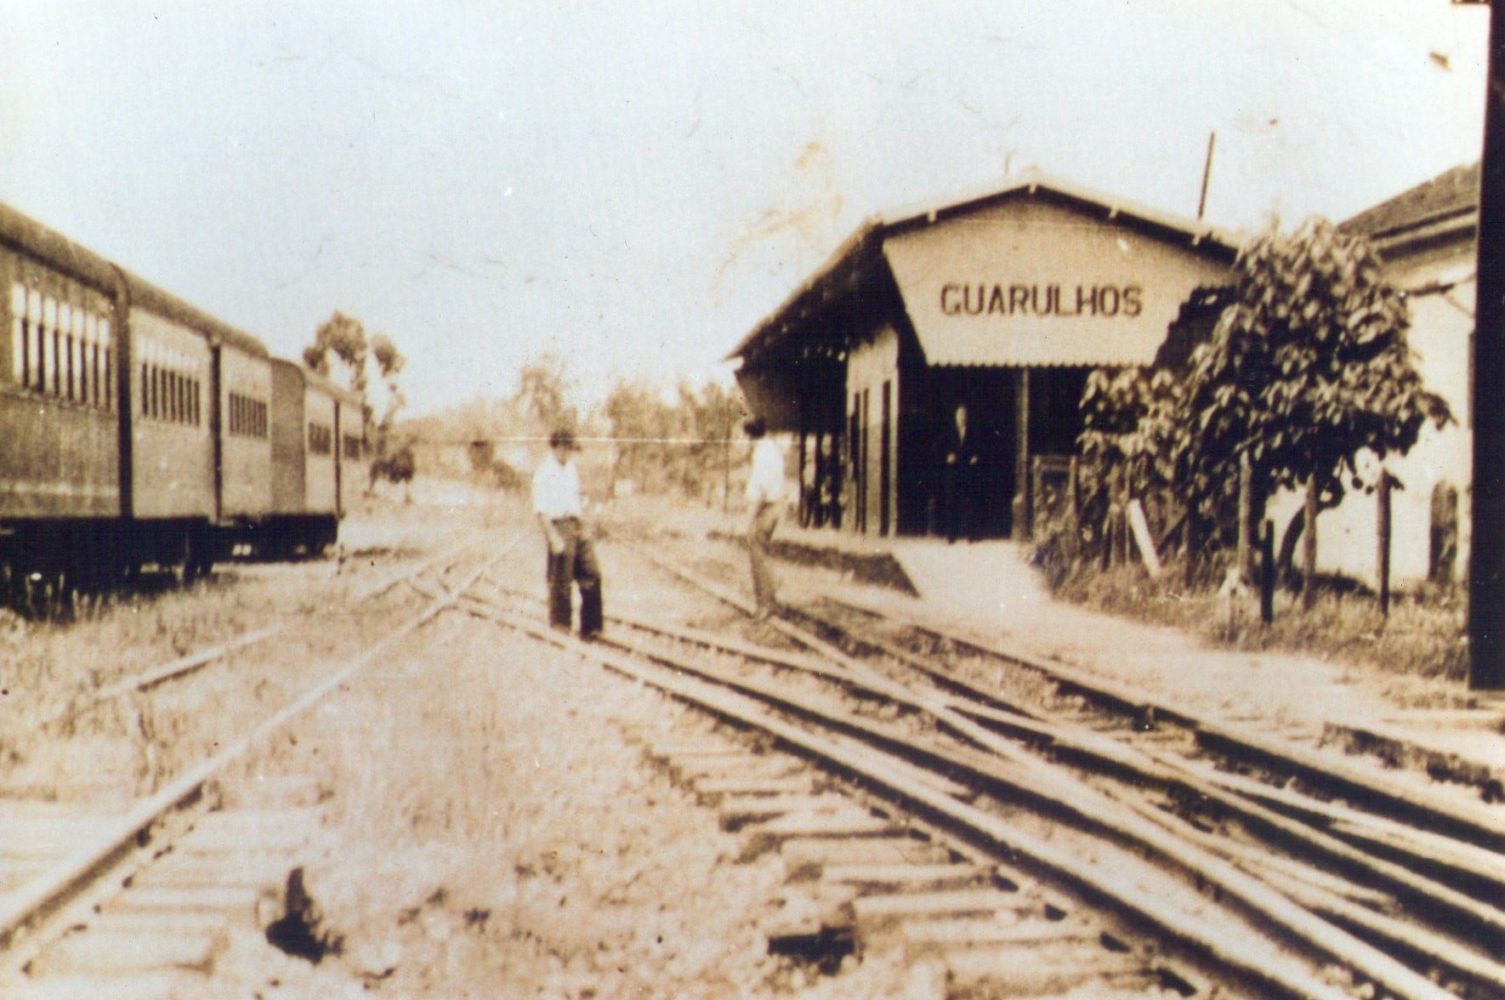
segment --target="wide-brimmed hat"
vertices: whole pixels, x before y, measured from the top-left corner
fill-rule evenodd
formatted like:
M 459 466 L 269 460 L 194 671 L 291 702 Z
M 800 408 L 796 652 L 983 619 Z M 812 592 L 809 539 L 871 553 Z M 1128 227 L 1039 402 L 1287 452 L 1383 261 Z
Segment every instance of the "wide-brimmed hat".
M 568 450 L 579 450 L 574 430 L 567 428 L 558 428 L 551 432 L 549 438 L 549 444 L 551 448 L 562 447 Z

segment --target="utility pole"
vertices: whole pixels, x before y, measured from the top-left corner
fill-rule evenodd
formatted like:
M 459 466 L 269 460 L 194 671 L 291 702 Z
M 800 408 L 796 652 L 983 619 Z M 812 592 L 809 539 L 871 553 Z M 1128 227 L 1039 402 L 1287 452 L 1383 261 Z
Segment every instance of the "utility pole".
M 1209 186 L 1215 143 L 1216 131 L 1210 133 L 1206 155 L 1198 208 L 1196 217 L 1199 222 L 1203 219 Z
M 1468 627 L 1469 649 L 1469 687 L 1475 689 L 1505 689 L 1505 470 L 1500 462 L 1505 448 L 1505 396 L 1499 389 L 1505 382 L 1505 59 L 1500 50 L 1505 40 L 1505 0 L 1491 3 L 1483 151 L 1479 197 L 1477 291 L 1473 376 L 1472 541 L 1470 546 Z

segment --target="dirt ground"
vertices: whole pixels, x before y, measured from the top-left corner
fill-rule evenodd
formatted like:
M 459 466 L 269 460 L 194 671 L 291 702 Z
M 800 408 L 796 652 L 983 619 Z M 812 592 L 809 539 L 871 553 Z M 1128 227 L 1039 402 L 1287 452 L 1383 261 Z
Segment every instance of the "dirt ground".
M 274 950 L 256 924 L 235 932 L 206 980 L 184 987 L 176 996 L 290 998 L 378 996 L 455 998 L 730 997 L 940 997 L 945 976 L 931 964 L 900 968 L 891 960 L 850 958 L 835 977 L 769 954 L 761 924 L 775 914 L 785 874 L 776 855 L 739 861 L 740 842 L 644 753 L 644 739 L 687 724 L 684 709 L 583 659 L 462 612 L 450 610 L 385 656 L 224 781 L 225 805 L 254 800 L 257 784 L 291 776 L 313 779 L 319 791 L 311 846 L 286 859 L 286 870 L 301 866 L 321 939 L 337 944 L 316 963 Z M 514 507 L 476 511 L 458 494 L 443 503 L 381 508 L 345 526 L 345 559 L 355 561 L 397 551 L 439 550 L 435 523 L 470 523 L 489 531 L 498 552 L 513 529 L 526 532 L 498 574 L 510 584 L 542 593 L 542 553 L 532 523 Z M 59 647 L 39 675 L 71 689 L 70 654 L 92 629 L 115 635 L 114 614 L 180 621 L 196 607 L 217 615 L 226 591 L 242 586 L 277 590 L 284 619 L 313 610 L 337 567 L 333 559 L 296 568 L 225 571 L 225 588 L 168 596 L 164 605 L 123 606 L 73 628 L 21 629 L 23 645 Z M 607 542 L 602 553 L 611 607 L 672 607 L 693 615 L 682 591 Z M 124 739 L 93 746 L 91 767 L 144 752 Z M 161 652 L 155 626 L 141 634 L 143 663 Z M 331 648 L 352 649 L 358 637 L 341 635 Z M 254 656 L 237 661 L 242 672 L 259 670 Z M 219 624 L 198 627 L 193 635 L 216 635 Z M 261 897 L 276 897 L 281 886 L 268 884 Z
M 317 964 L 276 952 L 258 935 L 236 937 L 198 997 L 943 997 L 945 976 L 935 967 L 872 956 L 850 960 L 832 978 L 768 954 L 760 926 L 773 912 L 784 875 L 775 857 L 737 864 L 738 841 L 643 754 L 642 736 L 685 724 L 680 708 L 575 656 L 459 612 L 449 612 L 364 673 L 322 709 L 298 723 L 298 736 L 250 765 L 251 773 L 310 775 L 323 791 L 314 846 L 287 866 L 301 865 L 324 930 L 342 944 Z M 525 510 L 454 491 L 410 505 L 376 507 L 345 525 L 345 557 L 440 548 L 436 524 L 480 526 L 500 541 L 509 529 L 525 532 L 501 575 L 511 584 L 542 594 L 542 552 Z M 685 618 L 714 613 L 609 540 L 602 544 L 608 610 L 677 611 Z M 6 641 L 30 653 L 43 682 L 77 688 L 65 664 L 94 627 L 119 636 L 106 611 L 100 622 L 46 633 L 63 652 L 44 658 L 38 630 L 13 622 Z M 266 587 L 286 616 L 308 611 L 338 561 L 307 565 L 305 573 L 244 574 L 246 588 Z M 1025 638 L 1082 649 L 1111 640 L 1066 608 Z M 741 587 L 741 557 L 731 544 L 698 542 L 691 518 L 658 521 L 658 528 L 702 557 L 725 559 L 727 581 Z M 158 624 L 130 631 L 144 658 L 172 645 L 189 594 L 171 598 Z M 842 580 L 827 571 L 782 565 L 788 600 L 812 600 Z M 1158 634 L 1139 640 L 1146 661 L 1172 650 L 1176 637 Z M 1208 686 L 1226 699 L 1243 686 L 1226 680 Z M 51 705 L 58 700 L 41 690 L 27 695 L 30 704 Z M 1266 664 L 1262 687 L 1285 676 Z M 219 624 L 193 633 L 214 636 Z
M 299 861 L 328 933 L 344 939 L 340 953 L 316 965 L 281 959 L 269 978 L 264 954 L 226 955 L 216 970 L 213 988 L 262 997 L 346 996 L 441 997 L 903 997 L 943 995 L 934 969 L 905 970 L 851 962 L 839 977 L 825 978 L 769 955 L 759 923 L 772 915 L 784 873 L 776 855 L 738 864 L 739 841 L 654 766 L 628 734 L 667 732 L 684 713 L 652 692 L 606 674 L 581 658 L 460 614 L 450 614 L 319 714 L 317 726 L 261 767 L 315 775 L 329 791 L 320 846 Z

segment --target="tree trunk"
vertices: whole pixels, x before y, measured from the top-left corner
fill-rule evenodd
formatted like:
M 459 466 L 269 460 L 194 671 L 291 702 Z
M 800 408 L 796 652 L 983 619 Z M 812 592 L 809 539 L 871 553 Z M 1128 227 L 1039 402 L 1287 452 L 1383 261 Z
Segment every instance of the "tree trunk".
M 1245 580 L 1252 580 L 1253 555 L 1252 520 L 1252 472 L 1247 454 L 1240 457 L 1237 503 L 1237 538 L 1236 563 L 1241 576 Z
M 1283 533 L 1277 560 L 1277 569 L 1280 575 L 1289 578 L 1293 568 L 1296 548 L 1303 533 L 1305 514 L 1304 509 L 1299 509 L 1291 516 Z
M 1310 609 L 1315 601 L 1315 591 L 1314 584 L 1317 550 L 1316 520 L 1318 512 L 1317 485 L 1314 477 L 1308 477 L 1304 507 L 1303 570 L 1302 600 L 1304 609 Z

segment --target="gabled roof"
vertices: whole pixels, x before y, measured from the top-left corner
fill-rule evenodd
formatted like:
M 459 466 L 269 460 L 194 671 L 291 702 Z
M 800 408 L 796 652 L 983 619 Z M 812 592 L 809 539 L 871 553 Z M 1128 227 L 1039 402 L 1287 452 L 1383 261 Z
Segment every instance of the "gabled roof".
M 1383 258 L 1395 261 L 1431 251 L 1470 245 L 1477 235 L 1479 192 L 1481 174 L 1480 163 L 1458 166 L 1351 217 L 1339 227 L 1342 231 L 1367 236 Z
M 892 214 L 885 224 L 895 230 L 933 223 L 946 217 L 972 211 L 1021 194 L 1053 196 L 1079 206 L 1104 212 L 1107 218 L 1133 223 L 1158 233 L 1165 239 L 1183 239 L 1196 246 L 1204 241 L 1227 248 L 1231 259 L 1237 248 L 1237 241 L 1227 233 L 1208 225 L 1035 170 L 1027 170 L 1002 188 L 990 189 L 950 200 L 944 207 L 919 208 Z
M 1340 225 L 1344 231 L 1376 238 L 1477 210 L 1481 170 L 1480 162 L 1457 166 L 1353 216 Z
M 749 354 L 764 352 L 830 304 L 888 277 L 888 266 L 883 250 L 886 239 L 1020 197 L 1040 198 L 1071 206 L 1172 243 L 1182 243 L 1231 264 L 1237 253 L 1237 240 L 1213 227 L 1106 194 L 1032 170 L 1019 176 L 1003 187 L 952 199 L 940 205 L 906 210 L 872 218 L 860 226 L 829 259 L 737 344 L 727 357 L 748 359 Z

